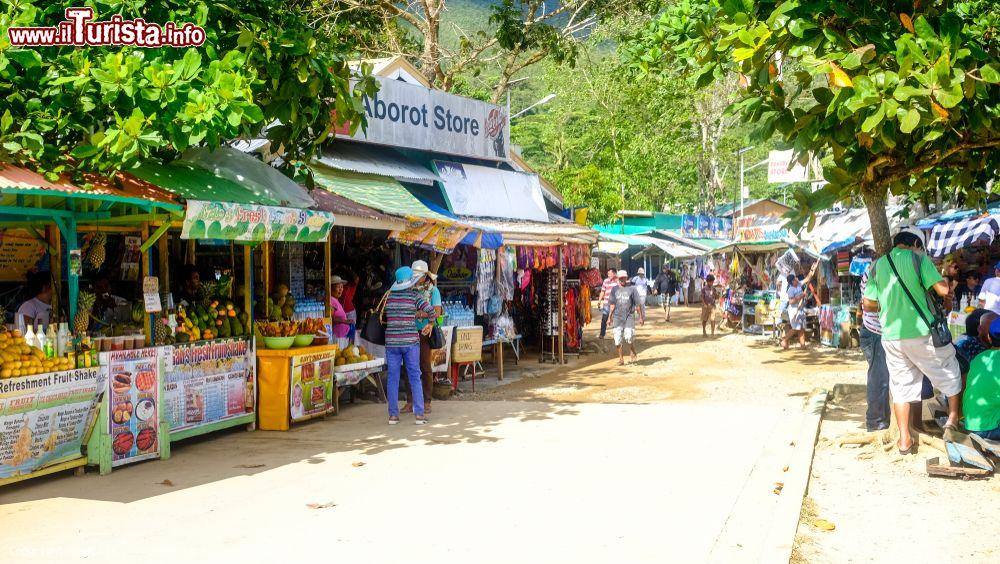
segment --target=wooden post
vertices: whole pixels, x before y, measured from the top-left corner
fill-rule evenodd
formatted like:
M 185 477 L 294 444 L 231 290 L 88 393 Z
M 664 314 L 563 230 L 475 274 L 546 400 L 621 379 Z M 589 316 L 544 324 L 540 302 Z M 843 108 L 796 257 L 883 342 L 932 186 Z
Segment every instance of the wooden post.
M 264 292 L 264 315 L 265 319 L 269 319 L 270 314 L 268 302 L 268 298 L 270 295 L 270 278 L 269 274 L 270 268 L 270 255 L 271 245 L 270 241 L 264 241 L 261 248 L 262 254 L 262 283 Z
M 154 344 L 152 328 L 153 320 L 153 314 L 146 314 L 144 317 L 143 326 L 146 346 L 151 346 Z M 148 250 L 141 253 L 141 280 L 150 275 L 152 264 L 152 258 Z M 141 240 L 146 241 L 149 235 L 149 223 L 143 223 L 141 229 Z
M 331 306 L 332 286 L 331 282 L 332 268 L 332 241 L 329 235 L 324 245 L 324 275 L 325 295 L 326 297 L 324 307 L 325 317 L 332 318 L 333 313 Z
M 170 293 L 170 280 L 168 239 L 166 235 L 162 235 L 157 241 L 158 259 L 158 270 L 157 274 L 159 278 L 161 295 Z
M 58 228 L 54 226 L 46 226 L 45 231 L 45 235 L 50 248 L 50 271 L 53 287 L 53 294 L 51 306 L 53 313 L 60 312 L 62 285 L 62 266 L 61 237 Z M 59 319 L 56 317 L 50 320 L 58 323 Z
M 253 307 L 253 300 L 252 261 L 252 249 L 250 245 L 243 245 L 243 257 L 244 265 L 243 274 L 244 296 L 244 310 L 249 316 L 252 321 L 254 316 Z M 247 328 L 249 333 L 251 328 Z

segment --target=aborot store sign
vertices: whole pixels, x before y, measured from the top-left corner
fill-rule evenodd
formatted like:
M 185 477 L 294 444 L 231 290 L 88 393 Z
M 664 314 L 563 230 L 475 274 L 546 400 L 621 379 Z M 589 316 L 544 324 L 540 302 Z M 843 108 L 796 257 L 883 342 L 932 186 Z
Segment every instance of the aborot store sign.
M 508 159 L 509 135 L 509 119 L 506 109 L 496 105 L 435 90 L 389 78 L 377 78 L 381 87 L 374 96 L 363 96 L 363 103 L 368 122 L 367 131 L 358 130 L 353 136 L 348 135 L 348 126 L 338 129 L 338 136 L 366 142 L 493 160 L 504 160 Z

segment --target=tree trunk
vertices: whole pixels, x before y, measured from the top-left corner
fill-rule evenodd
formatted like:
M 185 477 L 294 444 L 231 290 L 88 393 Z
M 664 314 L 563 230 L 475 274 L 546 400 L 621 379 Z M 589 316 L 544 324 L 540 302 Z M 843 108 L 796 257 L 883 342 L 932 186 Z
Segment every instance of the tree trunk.
M 877 256 L 885 255 L 891 248 L 891 233 L 886 211 L 887 195 L 887 188 L 880 186 L 862 188 L 862 198 L 868 211 L 875 248 Z
M 421 73 L 433 86 L 438 84 L 443 75 L 441 64 L 440 39 L 440 20 L 441 10 L 439 4 L 440 0 L 426 0 L 425 7 L 426 29 L 421 30 L 423 37 L 423 50 L 421 56 Z

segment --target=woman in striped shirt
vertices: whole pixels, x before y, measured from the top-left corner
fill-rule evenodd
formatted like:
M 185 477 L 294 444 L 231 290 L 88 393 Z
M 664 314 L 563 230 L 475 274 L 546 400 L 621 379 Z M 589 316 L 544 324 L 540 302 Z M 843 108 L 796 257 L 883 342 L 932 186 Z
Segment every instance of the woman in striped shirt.
M 388 366 L 388 397 L 389 425 L 396 425 L 399 421 L 399 402 L 400 364 L 405 363 L 407 375 L 412 392 L 413 411 L 418 425 L 426 424 L 423 393 L 421 381 L 419 334 L 415 319 L 432 317 L 435 311 L 427 299 L 413 287 L 418 280 L 410 267 L 401 267 L 395 271 L 395 282 L 390 289 L 385 306 L 386 330 L 386 359 Z

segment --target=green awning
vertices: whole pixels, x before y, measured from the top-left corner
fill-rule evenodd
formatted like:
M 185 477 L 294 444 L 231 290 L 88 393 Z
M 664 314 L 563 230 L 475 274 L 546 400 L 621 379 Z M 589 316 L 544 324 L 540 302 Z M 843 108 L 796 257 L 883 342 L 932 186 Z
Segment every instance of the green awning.
M 400 183 L 391 177 L 332 169 L 321 165 L 313 164 L 312 168 L 317 186 L 355 202 L 386 213 L 406 217 L 411 217 L 434 220 L 449 224 L 454 223 L 454 220 L 429 209 L 414 196 Z
M 690 238 L 690 241 L 700 244 L 714 250 L 730 243 L 730 241 L 722 240 L 718 239 L 702 238 Z
M 227 179 L 215 175 L 204 169 L 182 161 L 175 161 L 165 165 L 147 163 L 128 171 L 135 176 L 189 200 L 198 200 L 245 204 L 279 206 L 280 202 Z

